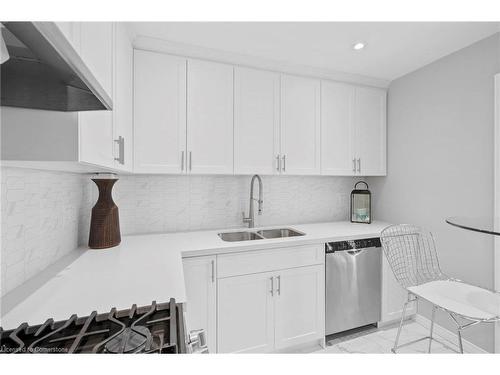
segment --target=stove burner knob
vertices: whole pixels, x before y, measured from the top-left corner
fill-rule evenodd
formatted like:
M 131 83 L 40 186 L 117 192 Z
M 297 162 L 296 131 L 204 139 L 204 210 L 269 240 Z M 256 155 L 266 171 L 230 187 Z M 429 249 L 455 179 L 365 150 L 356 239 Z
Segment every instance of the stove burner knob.
M 201 329 L 197 330 L 194 330 L 190 331 L 189 335 L 189 339 L 188 346 L 190 350 L 191 353 L 208 353 L 208 348 L 207 343 L 206 334 L 205 330 Z

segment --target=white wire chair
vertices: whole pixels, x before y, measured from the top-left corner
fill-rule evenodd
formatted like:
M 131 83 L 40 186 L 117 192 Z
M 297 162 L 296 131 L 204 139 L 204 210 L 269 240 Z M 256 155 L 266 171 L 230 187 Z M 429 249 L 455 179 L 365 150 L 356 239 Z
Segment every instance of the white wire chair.
M 474 286 L 449 277 L 441 271 L 432 234 L 417 226 L 406 224 L 390 225 L 382 231 L 380 236 L 382 247 L 391 268 L 397 281 L 408 293 L 408 300 L 404 303 L 403 310 L 394 346 L 391 351 L 395 353 L 400 348 L 424 340 L 429 340 L 428 350 L 430 354 L 432 341 L 438 341 L 433 336 L 435 313 L 437 309 L 444 311 L 449 314 L 457 327 L 459 353 L 463 353 L 462 331 L 479 323 L 493 323 L 500 320 L 500 295 L 492 291 Z M 398 345 L 401 332 L 408 304 L 412 302 L 418 303 L 418 299 L 426 300 L 432 304 L 432 316 L 429 336 Z M 462 318 L 466 323 L 461 323 Z

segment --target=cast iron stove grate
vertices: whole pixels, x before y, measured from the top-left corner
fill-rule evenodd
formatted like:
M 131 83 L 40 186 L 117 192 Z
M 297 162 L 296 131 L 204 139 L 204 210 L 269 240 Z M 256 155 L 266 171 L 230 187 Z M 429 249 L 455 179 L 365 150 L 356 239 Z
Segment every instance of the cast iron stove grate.
M 15 329 L 6 331 L 0 329 L 0 353 L 169 353 L 186 353 L 182 304 L 175 304 L 175 299 L 171 299 L 169 303 L 157 304 L 154 300 L 150 306 L 137 307 L 135 304 L 129 309 L 117 311 L 114 307 L 109 313 L 99 314 L 95 311 L 86 317 L 79 317 L 72 315 L 68 320 L 56 322 L 51 319 L 40 325 L 30 326 L 25 322 Z

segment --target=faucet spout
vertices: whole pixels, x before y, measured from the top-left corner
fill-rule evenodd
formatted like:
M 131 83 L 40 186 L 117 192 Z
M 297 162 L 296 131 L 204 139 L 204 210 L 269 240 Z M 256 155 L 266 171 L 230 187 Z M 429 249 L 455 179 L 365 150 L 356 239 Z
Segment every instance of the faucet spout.
M 254 205 L 254 201 L 258 201 L 258 214 L 262 216 L 263 208 L 263 186 L 261 177 L 258 175 L 254 175 L 251 180 L 250 191 L 249 215 L 250 216 L 246 217 L 243 212 L 243 222 L 248 224 L 249 228 L 253 228 L 255 225 Z M 255 180 L 258 180 L 259 188 L 259 194 L 258 199 L 254 199 L 254 184 Z

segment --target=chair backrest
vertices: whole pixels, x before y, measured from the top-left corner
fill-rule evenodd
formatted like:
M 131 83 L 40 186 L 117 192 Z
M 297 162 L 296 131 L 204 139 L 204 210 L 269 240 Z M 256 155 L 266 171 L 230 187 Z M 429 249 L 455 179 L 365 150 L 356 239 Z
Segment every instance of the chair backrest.
M 390 225 L 382 231 L 380 237 L 383 250 L 394 274 L 397 281 L 405 288 L 422 284 L 431 281 L 449 279 L 442 272 L 440 268 L 434 241 L 431 233 L 424 231 L 420 227 L 407 224 Z

